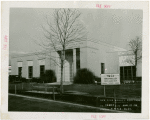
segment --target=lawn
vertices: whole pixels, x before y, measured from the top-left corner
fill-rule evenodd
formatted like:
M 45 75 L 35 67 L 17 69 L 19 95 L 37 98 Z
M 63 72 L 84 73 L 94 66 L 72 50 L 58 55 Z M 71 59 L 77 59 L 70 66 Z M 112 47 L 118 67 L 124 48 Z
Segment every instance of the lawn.
M 119 85 L 111 86 L 113 85 L 105 86 L 106 96 L 109 97 L 113 97 L 114 95 L 114 91 L 115 89 L 115 94 L 117 98 L 131 98 L 136 99 L 137 97 L 137 99 L 141 98 L 141 84 L 121 84 L 123 85 Z M 96 85 L 88 84 L 90 85 L 80 84 L 74 84 L 70 85 L 64 85 L 64 90 L 65 92 L 70 91 L 70 92 L 72 91 L 76 91 L 89 94 L 95 96 L 103 96 L 104 94 L 104 86 L 100 85 Z M 32 86 L 31 83 L 19 83 L 17 84 L 9 84 L 9 92 L 14 92 L 15 90 L 15 85 L 16 85 L 16 89 L 18 90 L 22 90 L 27 91 L 32 90 Z M 45 84 L 37 84 L 40 86 L 45 86 Z M 45 91 L 45 88 L 42 88 L 41 91 Z M 48 89 L 47 91 L 52 91 L 52 89 Z M 57 87 L 59 87 L 58 85 Z
M 111 85 L 105 86 L 105 91 L 107 92 L 105 92 L 107 97 L 113 97 L 114 95 L 114 89 L 115 91 L 116 97 L 121 98 L 141 98 L 141 84 L 123 84 L 121 85 L 113 85 L 115 86 Z M 64 89 L 66 91 L 72 90 L 73 91 L 78 91 L 88 93 L 91 95 L 95 95 L 99 96 L 104 95 L 104 86 L 100 85 L 83 85 L 77 84 L 79 85 L 72 84 L 74 85 L 65 86 Z
M 116 111 L 104 110 L 96 108 L 80 106 L 73 104 L 66 104 L 55 101 L 47 101 L 31 98 L 22 97 L 14 96 L 9 95 L 8 106 L 8 111 L 12 111 L 27 112 L 97 112 L 101 113 L 103 112 L 107 113 L 114 112 L 118 112 Z

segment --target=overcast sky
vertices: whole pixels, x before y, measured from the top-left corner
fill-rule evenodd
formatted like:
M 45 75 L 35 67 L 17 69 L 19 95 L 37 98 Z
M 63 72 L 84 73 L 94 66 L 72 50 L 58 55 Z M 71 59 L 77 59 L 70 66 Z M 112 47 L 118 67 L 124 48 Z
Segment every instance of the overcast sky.
M 80 19 L 87 29 L 88 33 L 89 31 L 88 37 L 93 40 L 105 42 L 110 44 L 124 48 L 126 48 L 127 44 L 130 40 L 135 38 L 137 36 L 142 36 L 142 26 L 143 14 L 142 10 L 131 10 L 111 9 L 78 9 L 81 13 L 81 15 Z M 10 42 L 9 47 L 10 53 L 16 53 L 33 52 L 39 47 L 35 46 L 34 40 L 38 40 L 45 39 L 43 35 L 43 31 L 42 30 L 41 25 L 44 25 L 46 21 L 45 22 L 44 16 L 48 15 L 50 22 L 53 18 L 52 15 L 53 9 L 43 8 L 32 9 L 26 8 L 11 8 L 10 11 L 10 26 L 9 30 L 10 34 L 9 38 Z

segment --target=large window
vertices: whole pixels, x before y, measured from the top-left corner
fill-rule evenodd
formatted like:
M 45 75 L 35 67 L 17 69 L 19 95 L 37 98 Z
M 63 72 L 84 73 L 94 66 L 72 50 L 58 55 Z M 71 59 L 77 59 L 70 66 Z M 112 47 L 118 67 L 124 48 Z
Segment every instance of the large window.
M 40 65 L 40 76 L 42 76 L 44 74 L 45 70 L 45 66 L 44 65 Z
M 33 66 L 28 66 L 28 74 L 29 78 L 32 78 L 33 76 Z
M 18 67 L 18 76 L 21 77 L 22 77 L 22 67 Z
M 101 63 L 101 74 L 105 74 L 105 64 L 103 63 Z
M 135 66 L 123 66 L 121 67 L 120 68 L 120 79 L 125 80 L 133 80 L 135 77 L 135 70 L 136 72 Z

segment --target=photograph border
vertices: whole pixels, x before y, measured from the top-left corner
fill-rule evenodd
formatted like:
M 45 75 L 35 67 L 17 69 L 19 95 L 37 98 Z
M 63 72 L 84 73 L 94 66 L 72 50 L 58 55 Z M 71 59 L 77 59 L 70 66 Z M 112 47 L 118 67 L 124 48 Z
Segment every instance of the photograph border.
M 2 37 L 1 44 L 2 48 L 1 49 L 1 58 L 2 56 L 1 63 L 1 79 L 2 77 L 1 84 L 1 119 L 44 119 L 49 119 L 47 118 L 54 119 L 94 119 L 90 117 L 92 116 L 90 115 L 106 115 L 105 119 L 125 119 L 138 118 L 136 119 L 143 118 L 148 118 L 149 116 L 149 68 L 147 67 L 149 64 L 149 35 L 148 30 L 149 32 L 149 26 L 148 22 L 149 18 L 149 14 L 148 2 L 144 1 L 135 1 L 130 2 L 128 1 L 124 1 L 116 2 L 112 1 L 108 2 L 103 2 L 99 1 L 95 2 L 90 1 L 88 2 L 75 1 L 67 2 L 61 1 L 57 2 L 51 1 L 41 2 L 43 1 L 34 2 L 30 2 L 28 1 L 24 2 L 20 2 L 14 1 L 16 2 L 3 2 L 1 3 L 2 7 L 1 12 L 2 20 L 1 24 L 2 28 L 1 39 Z M 139 9 L 143 10 L 143 17 L 142 36 L 143 40 L 142 59 L 142 106 L 142 112 L 140 113 L 88 113 L 77 113 L 69 112 L 8 112 L 8 74 L 9 48 L 9 16 L 10 8 L 76 8 L 97 9 L 105 9 L 103 8 L 97 8 L 95 4 L 110 5 L 112 6 L 108 9 Z M 8 42 L 4 42 L 5 35 L 7 35 L 8 37 Z M 7 49 L 2 49 L 4 48 L 5 45 Z

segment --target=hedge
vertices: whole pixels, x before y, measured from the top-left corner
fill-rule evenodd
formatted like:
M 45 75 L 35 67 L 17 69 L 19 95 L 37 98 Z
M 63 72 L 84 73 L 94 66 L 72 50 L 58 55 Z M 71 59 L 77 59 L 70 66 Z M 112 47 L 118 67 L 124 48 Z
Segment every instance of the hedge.
M 56 76 L 54 71 L 52 70 L 46 70 L 44 74 L 40 77 L 41 81 L 43 81 L 45 83 L 49 83 L 56 82 Z
M 82 68 L 84 69 L 79 69 L 76 74 L 74 78 L 74 83 L 77 84 L 94 84 L 95 82 L 95 77 L 94 73 L 89 70 L 90 69 Z

